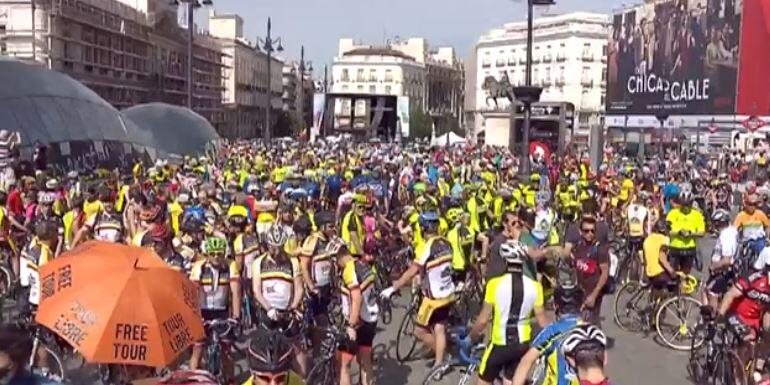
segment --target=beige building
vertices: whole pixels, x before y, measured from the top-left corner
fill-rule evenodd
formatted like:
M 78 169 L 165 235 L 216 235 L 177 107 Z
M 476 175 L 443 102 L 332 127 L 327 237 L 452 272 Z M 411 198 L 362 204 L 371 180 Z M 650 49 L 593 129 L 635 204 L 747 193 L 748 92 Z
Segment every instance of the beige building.
M 384 46 L 377 46 L 358 44 L 349 38 L 339 39 L 339 50 L 332 69 L 332 84 L 331 89 L 333 93 L 345 93 L 402 96 L 410 97 L 410 106 L 415 106 L 435 116 L 450 116 L 458 121 L 462 119 L 463 75 L 462 63 L 455 55 L 454 49 L 450 47 L 442 47 L 431 51 L 426 38 L 412 38 L 402 41 L 394 41 Z
M 265 122 L 265 110 L 268 104 L 267 89 L 267 55 L 256 47 L 255 43 L 245 38 L 243 32 L 243 20 L 240 16 L 232 14 L 217 14 L 213 11 L 209 16 L 209 32 L 220 44 L 224 56 L 222 101 L 225 108 L 225 128 L 222 133 L 227 138 L 251 138 L 261 136 Z M 279 118 L 277 113 L 283 106 L 282 95 L 284 90 L 283 81 L 283 60 L 272 55 L 271 74 L 271 96 L 270 104 L 276 113 L 271 115 L 271 121 Z

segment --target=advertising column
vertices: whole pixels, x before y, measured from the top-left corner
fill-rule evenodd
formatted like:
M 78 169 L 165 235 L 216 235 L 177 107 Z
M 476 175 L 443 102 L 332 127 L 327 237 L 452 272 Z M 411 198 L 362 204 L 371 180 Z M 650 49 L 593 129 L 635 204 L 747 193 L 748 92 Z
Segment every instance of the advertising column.
M 653 115 L 664 112 L 670 115 L 699 114 L 709 115 L 734 113 L 737 78 L 741 19 L 741 0 L 671 0 L 654 3 L 647 3 L 614 15 L 612 31 L 608 45 L 608 77 L 606 110 L 608 114 Z

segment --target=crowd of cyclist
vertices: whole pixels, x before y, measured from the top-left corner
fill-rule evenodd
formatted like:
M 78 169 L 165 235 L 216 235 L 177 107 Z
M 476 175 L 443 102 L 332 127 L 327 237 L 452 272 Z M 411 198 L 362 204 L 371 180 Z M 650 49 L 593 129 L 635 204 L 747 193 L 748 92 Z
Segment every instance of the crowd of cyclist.
M 372 350 L 377 334 L 382 304 L 410 288 L 420 299 L 414 334 L 427 347 L 438 377 L 452 353 L 447 330 L 459 324 L 469 326 L 461 347 L 473 346 L 487 336 L 478 371 L 479 385 L 503 378 L 505 383 L 526 384 L 535 361 L 547 359 L 547 384 L 610 384 L 604 369 L 609 341 L 600 328 L 602 298 L 612 290 L 617 261 L 609 245 L 619 236 L 637 244 L 644 257 L 642 280 L 665 293 L 698 264 L 697 239 L 712 230 L 718 238 L 709 269 L 706 301 L 723 320 L 745 326 L 748 341 L 761 334 L 761 320 L 770 303 L 768 276 L 770 222 L 763 212 L 770 189 L 762 179 L 742 190 L 742 211 L 732 220 L 733 185 L 725 175 L 686 163 L 638 162 L 608 154 L 597 172 L 591 172 L 588 160 L 569 155 L 559 159 L 532 159 L 534 172 L 522 177 L 510 152 L 487 147 L 428 148 L 417 145 L 330 143 L 304 144 L 281 142 L 268 145 L 241 142 L 228 145 L 205 157 L 187 157 L 177 163 L 163 161 L 122 171 L 95 170 L 89 175 L 51 175 L 44 172 L 7 179 L 0 195 L 0 243 L 22 288 L 17 295 L 22 312 L 34 311 L 39 299 L 37 268 L 89 239 L 148 247 L 199 286 L 201 318 L 256 325 L 248 338 L 249 384 L 301 384 L 307 379 L 325 327 L 337 326 L 347 337 L 334 361 L 339 384 L 351 385 L 351 362 L 358 362 L 361 385 L 374 384 L 376 369 Z M 219 384 L 218 380 L 200 371 L 204 340 L 189 352 L 188 371 L 176 371 L 172 377 L 175 384 Z M 481 303 L 471 319 L 459 319 L 453 310 L 463 292 L 475 285 L 482 287 Z M 10 375 L 23 372 L 22 353 L 5 347 L 19 344 L 0 329 L 0 364 L 7 355 Z M 376 258 L 390 258 L 402 249 L 411 250 L 401 270 L 377 271 Z M 230 355 L 222 357 L 226 384 L 236 381 Z M 390 286 L 375 290 L 377 275 L 387 275 Z M 743 244 L 754 257 L 749 265 L 741 263 Z M 239 337 L 227 334 L 223 342 L 232 344 Z

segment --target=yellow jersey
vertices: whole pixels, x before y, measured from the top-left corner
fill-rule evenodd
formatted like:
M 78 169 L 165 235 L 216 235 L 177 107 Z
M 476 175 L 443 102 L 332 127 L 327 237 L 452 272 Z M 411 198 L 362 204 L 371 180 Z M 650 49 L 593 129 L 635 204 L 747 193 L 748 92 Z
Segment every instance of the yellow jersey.
M 669 243 L 669 238 L 663 234 L 657 233 L 653 233 L 647 236 L 643 244 L 643 249 L 645 261 L 645 272 L 648 277 L 653 277 L 665 272 L 660 262 L 660 252 L 663 247 L 668 247 Z
M 697 244 L 694 234 L 701 234 L 705 232 L 705 223 L 703 215 L 697 210 L 693 208 L 686 214 L 676 207 L 670 211 L 666 217 L 666 221 L 670 223 L 672 236 L 671 238 L 670 247 L 676 249 L 690 249 L 695 248 Z M 692 234 L 687 237 L 677 234 L 682 231 L 688 231 Z

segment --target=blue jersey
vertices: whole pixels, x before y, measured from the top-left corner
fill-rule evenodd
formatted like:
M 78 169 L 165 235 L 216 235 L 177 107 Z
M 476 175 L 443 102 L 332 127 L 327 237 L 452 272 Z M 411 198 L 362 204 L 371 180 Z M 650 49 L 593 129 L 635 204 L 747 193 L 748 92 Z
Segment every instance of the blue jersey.
M 584 322 L 579 317 L 574 315 L 567 315 L 554 322 L 541 331 L 531 343 L 531 347 L 537 348 L 541 356 L 546 358 L 546 375 L 544 384 L 553 385 L 575 385 L 579 383 L 574 372 L 569 366 L 565 358 L 561 353 L 561 344 L 567 332 Z

